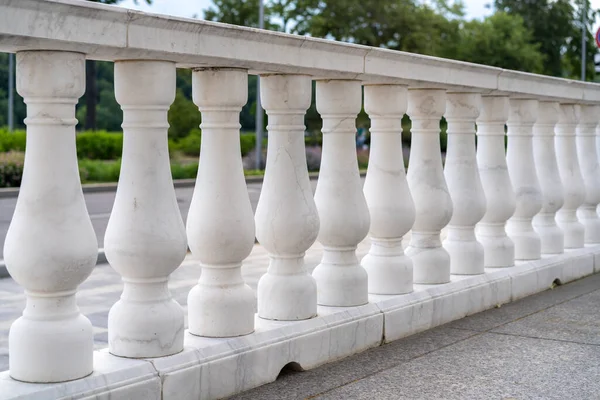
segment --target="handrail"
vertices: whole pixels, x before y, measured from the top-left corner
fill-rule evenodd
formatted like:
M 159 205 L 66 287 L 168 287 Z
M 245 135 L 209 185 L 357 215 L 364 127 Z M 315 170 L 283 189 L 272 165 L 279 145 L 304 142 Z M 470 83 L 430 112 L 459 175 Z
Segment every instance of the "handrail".
M 317 79 L 355 79 L 371 83 L 401 83 L 416 87 L 440 87 L 452 90 L 474 90 L 484 94 L 505 94 L 563 101 L 600 102 L 600 84 L 563 79 L 422 55 L 282 33 L 207 21 L 159 15 L 78 0 L 0 0 L 0 51 L 11 52 L 22 50 L 48 49 L 83 52 L 91 59 L 106 60 L 141 59 L 168 60 L 183 68 L 207 66 L 236 67 L 247 69 L 252 73 L 284 73 L 307 74 Z

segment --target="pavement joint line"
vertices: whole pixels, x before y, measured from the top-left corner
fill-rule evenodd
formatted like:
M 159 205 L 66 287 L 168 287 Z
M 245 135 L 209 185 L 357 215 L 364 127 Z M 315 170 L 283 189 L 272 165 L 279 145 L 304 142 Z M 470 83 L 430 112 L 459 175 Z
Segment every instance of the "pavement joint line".
M 513 336 L 550 341 L 563 342 L 584 345 L 590 345 L 600 347 L 598 344 L 590 344 L 557 339 L 548 339 L 496 332 L 492 332 L 492 330 L 517 321 L 546 310 L 583 296 L 600 290 L 597 288 L 589 292 L 584 293 L 529 314 L 515 319 L 484 331 L 479 331 L 463 328 L 456 328 L 448 327 L 445 329 L 453 329 L 471 332 L 474 334 L 451 343 L 436 348 L 432 350 L 406 360 L 373 372 L 366 375 L 343 384 L 308 397 L 306 399 L 313 399 L 338 389 L 368 378 L 382 372 L 416 360 L 435 352 L 462 342 L 468 340 L 487 334 L 502 334 L 508 336 Z M 560 286 L 565 288 L 569 285 L 580 281 L 586 278 L 593 277 L 595 274 L 576 280 Z M 442 328 L 450 323 L 439 326 L 436 330 Z M 550 289 L 540 293 L 546 293 L 554 289 Z M 399 340 L 409 339 L 412 335 Z M 492 311 L 493 309 L 482 311 L 485 312 Z M 370 351 L 374 349 L 369 349 L 365 351 Z M 526 300 L 529 296 L 524 298 Z
M 577 344 L 581 345 L 588 346 L 600 347 L 600 344 L 595 343 L 579 342 L 570 340 L 562 339 L 557 339 L 538 337 L 525 335 L 521 335 L 512 333 L 501 332 L 488 331 L 484 332 L 485 333 L 500 335 L 525 338 L 537 340 L 542 340 L 546 341 L 566 343 Z

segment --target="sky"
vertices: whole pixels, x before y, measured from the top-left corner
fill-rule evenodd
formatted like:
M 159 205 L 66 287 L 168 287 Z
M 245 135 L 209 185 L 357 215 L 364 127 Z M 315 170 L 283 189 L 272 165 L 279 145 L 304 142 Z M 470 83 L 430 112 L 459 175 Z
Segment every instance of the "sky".
M 138 0 L 138 5 L 134 4 L 134 0 L 124 0 L 121 4 L 122 7 L 132 8 L 155 13 L 184 17 L 192 17 L 195 13 L 199 18 L 203 18 L 203 10 L 207 8 L 212 4 L 212 0 L 153 0 L 153 4 L 150 6 L 145 3 L 144 0 Z M 484 7 L 488 4 L 493 2 L 493 0 L 464 0 L 466 15 L 467 19 L 480 19 L 492 13 L 492 9 Z M 591 0 L 591 6 L 597 9 L 600 8 L 600 0 Z M 594 25 L 598 28 L 598 22 Z M 367 1 L 377 1 L 375 0 L 364 0 Z

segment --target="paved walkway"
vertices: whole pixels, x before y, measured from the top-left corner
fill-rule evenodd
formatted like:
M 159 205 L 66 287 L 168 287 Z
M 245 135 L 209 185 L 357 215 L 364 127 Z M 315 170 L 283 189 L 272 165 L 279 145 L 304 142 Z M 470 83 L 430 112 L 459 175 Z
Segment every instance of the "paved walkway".
M 600 399 L 600 273 L 515 302 L 365 352 L 338 362 L 305 372 L 284 371 L 276 382 L 235 396 L 234 400 L 337 399 L 341 400 L 362 399 L 375 400 L 422 399 L 433 400 L 470 399 Z

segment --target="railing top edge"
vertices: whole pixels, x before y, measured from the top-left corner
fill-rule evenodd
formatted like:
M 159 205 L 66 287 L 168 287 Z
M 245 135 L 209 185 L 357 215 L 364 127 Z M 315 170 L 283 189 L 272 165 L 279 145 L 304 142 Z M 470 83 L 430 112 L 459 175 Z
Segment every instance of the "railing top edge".
M 91 59 L 114 61 L 126 59 L 153 59 L 174 61 L 181 68 L 204 66 L 233 67 L 247 68 L 251 73 L 289 73 L 308 74 L 317 79 L 351 78 L 371 83 L 399 83 L 416 87 L 447 88 L 451 90 L 476 91 L 485 94 L 496 94 L 564 101 L 600 102 L 600 84 L 563 79 L 424 55 L 263 30 L 208 21 L 149 13 L 79 0 L 0 0 L 0 51 L 45 50 L 77 51 L 85 53 Z

